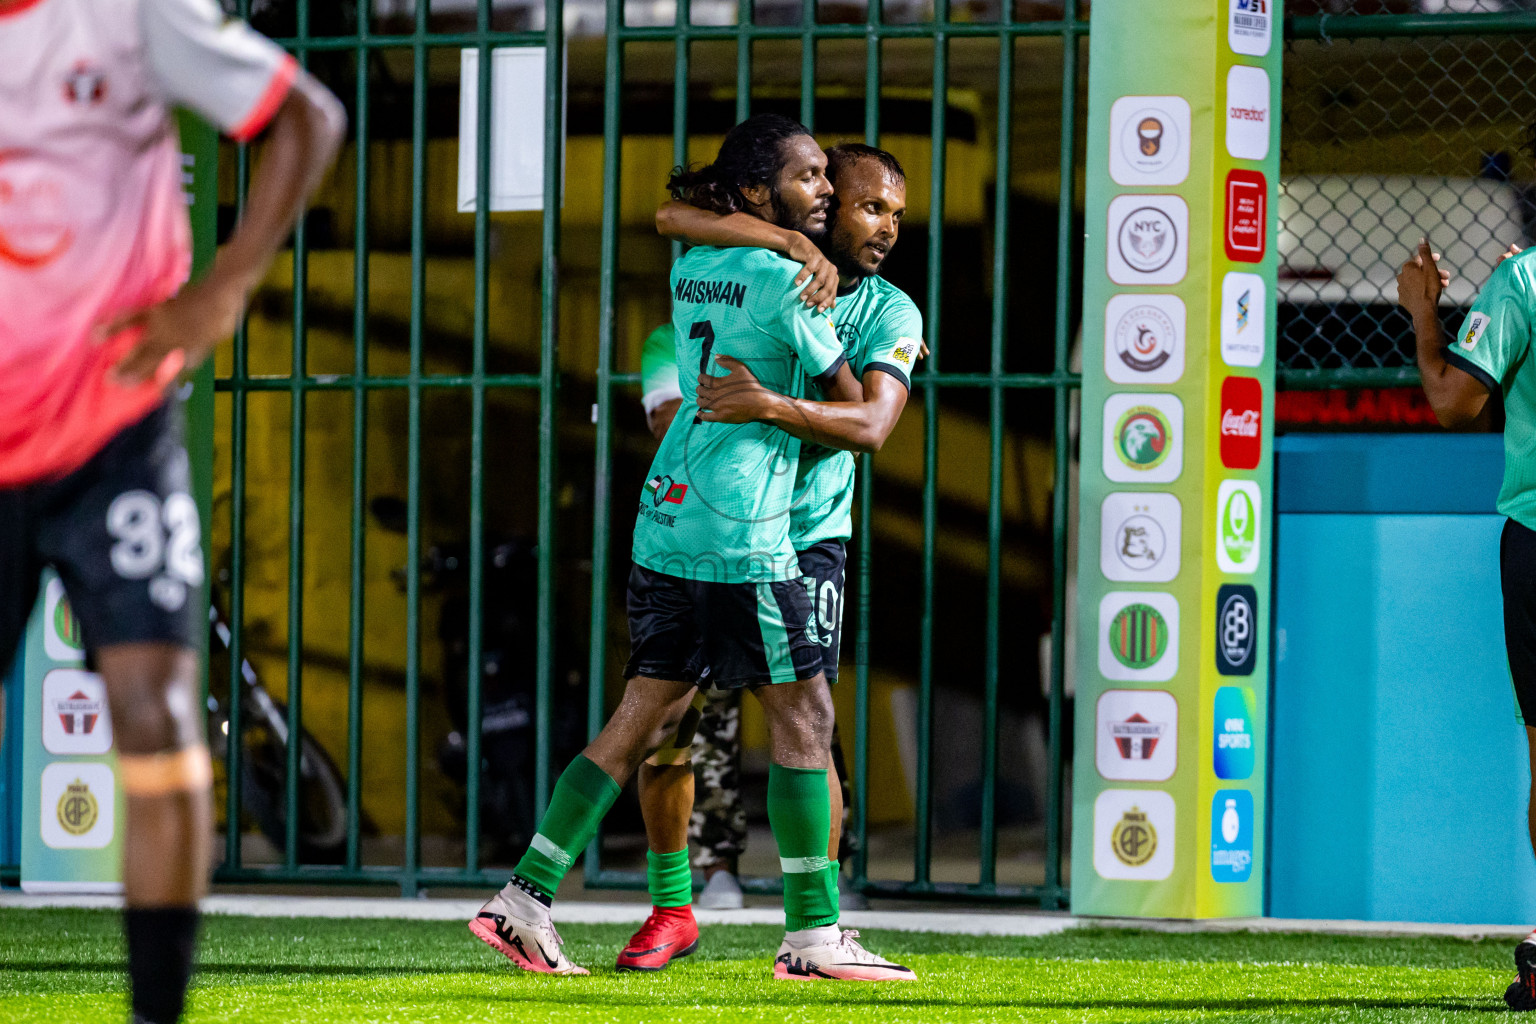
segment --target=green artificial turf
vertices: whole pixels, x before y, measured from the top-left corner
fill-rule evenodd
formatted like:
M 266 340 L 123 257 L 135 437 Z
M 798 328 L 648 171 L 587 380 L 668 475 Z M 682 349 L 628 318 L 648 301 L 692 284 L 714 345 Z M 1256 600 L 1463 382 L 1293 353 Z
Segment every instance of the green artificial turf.
M 561 929 L 573 960 L 595 969 L 592 978 L 557 978 L 518 972 L 456 923 L 207 917 L 196 984 L 187 1019 L 192 1022 L 522 1022 L 769 1021 L 779 1024 L 893 1024 L 910 1021 L 1467 1021 L 1505 1010 L 1501 996 L 1512 975 L 1510 941 L 1255 934 L 1168 934 L 1110 929 L 1082 929 L 1031 939 L 883 932 L 863 935 L 869 947 L 917 970 L 917 983 L 791 983 L 770 981 L 771 959 L 782 933 L 769 926 L 708 927 L 698 953 L 659 974 L 615 974 L 612 960 L 632 929 L 627 926 L 569 926 Z M 114 913 L 71 910 L 0 910 L 0 1022 L 120 1021 L 125 1017 L 119 926 Z

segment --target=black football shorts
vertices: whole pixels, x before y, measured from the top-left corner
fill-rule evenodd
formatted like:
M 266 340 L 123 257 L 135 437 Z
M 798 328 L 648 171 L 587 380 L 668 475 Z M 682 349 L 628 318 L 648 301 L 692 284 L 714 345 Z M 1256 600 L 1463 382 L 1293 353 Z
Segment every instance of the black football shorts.
M 822 671 L 823 657 L 807 589 L 801 580 L 754 583 L 710 582 L 674 577 L 634 564 L 629 578 L 627 600 L 632 653 L 625 670 L 625 679 L 641 676 L 730 689 L 809 679 Z
M 88 652 L 123 643 L 162 642 L 195 647 L 204 572 L 198 511 L 190 492 L 189 462 L 183 442 L 183 417 L 180 402 L 169 402 L 119 433 L 80 468 L 59 479 L 0 489 L 0 672 L 8 672 L 34 606 L 43 568 L 50 565 L 60 576 Z

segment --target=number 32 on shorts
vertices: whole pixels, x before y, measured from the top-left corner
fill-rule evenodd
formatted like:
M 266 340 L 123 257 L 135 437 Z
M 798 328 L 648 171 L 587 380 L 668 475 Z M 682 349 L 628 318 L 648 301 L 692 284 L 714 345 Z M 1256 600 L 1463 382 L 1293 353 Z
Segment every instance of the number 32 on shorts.
M 192 498 L 184 492 L 172 493 L 162 501 L 153 491 L 133 490 L 119 495 L 108 508 L 106 526 L 115 543 L 109 552 L 113 569 L 121 578 L 133 580 L 148 579 L 151 601 L 168 611 L 177 611 L 186 603 L 188 588 L 202 585 L 204 577 L 198 511 Z

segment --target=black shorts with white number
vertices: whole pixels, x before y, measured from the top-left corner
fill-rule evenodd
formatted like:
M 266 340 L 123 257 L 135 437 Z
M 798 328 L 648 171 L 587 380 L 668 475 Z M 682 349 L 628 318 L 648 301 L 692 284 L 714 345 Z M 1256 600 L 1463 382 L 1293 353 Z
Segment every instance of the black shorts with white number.
M 844 601 L 846 553 L 843 541 L 825 540 L 797 553 L 803 581 L 814 608 L 813 621 L 822 652 L 823 673 L 830 684 L 837 681 Z
M 169 402 L 122 431 L 82 467 L 59 479 L 0 490 L 0 673 L 9 668 L 35 602 L 41 570 L 49 565 L 59 573 L 88 651 L 123 643 L 162 642 L 193 647 L 198 634 L 199 591 L 204 578 L 198 512 L 190 493 L 189 461 L 183 443 L 183 418 L 180 402 Z

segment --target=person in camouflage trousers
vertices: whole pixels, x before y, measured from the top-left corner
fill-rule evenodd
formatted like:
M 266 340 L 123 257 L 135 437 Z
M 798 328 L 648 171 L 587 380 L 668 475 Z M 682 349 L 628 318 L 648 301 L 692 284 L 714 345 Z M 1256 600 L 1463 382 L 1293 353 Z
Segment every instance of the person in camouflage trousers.
M 741 797 L 740 758 L 741 691 L 709 690 L 691 749 L 697 793 L 687 833 L 696 850 L 691 864 L 706 873 L 706 878 L 722 869 L 737 874 L 737 862 L 745 847 L 746 821 Z M 833 756 L 844 797 L 839 859 L 845 861 L 858 844 L 849 827 L 852 796 L 840 738 L 834 725 Z

